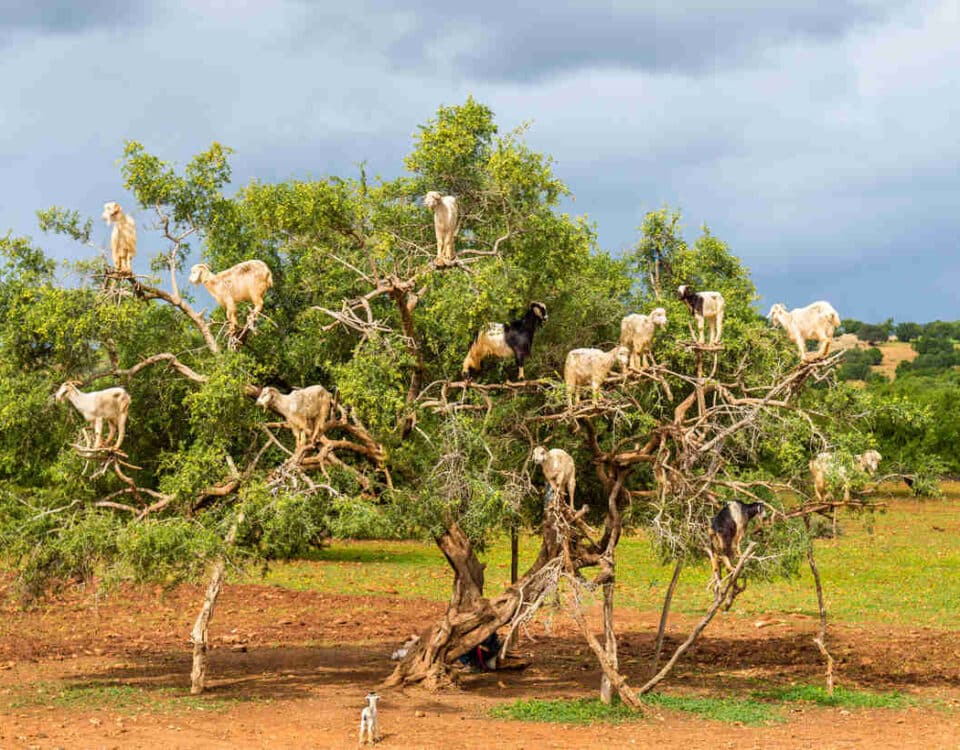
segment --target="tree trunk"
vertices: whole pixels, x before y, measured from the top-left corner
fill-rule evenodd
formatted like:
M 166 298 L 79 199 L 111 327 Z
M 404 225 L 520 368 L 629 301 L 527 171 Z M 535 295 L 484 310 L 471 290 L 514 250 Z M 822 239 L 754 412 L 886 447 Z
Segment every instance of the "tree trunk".
M 818 634 L 814 639 L 815 644 L 825 660 L 826 666 L 825 676 L 828 695 L 833 696 L 834 692 L 834 684 L 833 673 L 834 661 L 826 646 L 827 615 L 821 582 L 813 551 L 813 543 L 809 536 L 810 526 L 809 517 L 804 517 L 808 533 L 808 547 L 807 552 L 808 560 L 815 583 L 819 609 L 820 625 Z M 836 513 L 836 507 L 833 512 Z
M 222 588 L 226 564 L 226 557 L 222 556 L 214 562 L 210 581 L 207 588 L 203 604 L 191 633 L 191 641 L 193 645 L 193 660 L 191 674 L 191 694 L 200 694 L 204 691 L 208 659 L 208 625 L 212 618 L 217 600 Z M 242 511 L 236 517 L 225 538 L 226 548 L 232 546 L 236 538 L 237 530 L 244 517 Z
M 494 599 L 483 597 L 483 564 L 477 559 L 469 540 L 455 522 L 436 541 L 454 572 L 453 588 L 450 601 L 442 619 L 421 635 L 420 644 L 401 661 L 386 682 L 386 686 L 419 683 L 432 690 L 454 683 L 456 679 L 450 668 L 457 658 L 482 643 L 489 635 L 513 620 L 521 607 L 542 601 L 544 592 L 556 584 L 555 577 L 538 575 L 548 563 L 560 556 L 560 543 L 556 520 L 548 512 L 544 521 L 541 550 L 531 568 L 512 586 Z M 573 513 L 565 506 L 558 512 Z
M 215 562 L 203 604 L 192 631 L 191 638 L 193 645 L 193 661 L 191 673 L 191 694 L 200 694 L 204 691 L 208 659 L 208 624 L 213 615 L 216 602 L 222 588 L 225 566 L 225 561 L 221 558 Z
M 516 584 L 518 576 L 519 554 L 519 529 L 515 522 L 511 527 L 511 576 L 510 581 L 512 585 Z
M 616 638 L 613 623 L 614 583 L 608 583 L 603 586 L 603 619 L 604 641 L 604 653 L 608 662 L 613 670 L 619 670 Z M 607 705 L 611 703 L 614 689 L 608 674 L 604 671 L 601 678 L 600 693 L 600 700 Z
M 681 574 L 684 563 L 682 556 L 676 562 L 672 578 L 666 593 L 659 624 L 658 631 L 655 642 L 654 655 L 652 661 L 652 670 L 654 674 L 657 672 L 665 634 L 665 630 L 667 623 L 673 595 Z

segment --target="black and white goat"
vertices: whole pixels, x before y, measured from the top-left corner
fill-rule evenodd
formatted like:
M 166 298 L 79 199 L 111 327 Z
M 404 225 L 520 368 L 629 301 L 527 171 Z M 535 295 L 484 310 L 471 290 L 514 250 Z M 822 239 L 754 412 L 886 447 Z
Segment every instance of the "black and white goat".
M 524 317 L 507 324 L 493 323 L 479 333 L 463 362 L 462 371 L 465 378 L 469 378 L 472 371 L 479 371 L 482 360 L 489 356 L 501 358 L 515 357 L 518 367 L 519 379 L 524 380 L 524 362 L 530 355 L 535 331 L 548 319 L 546 306 L 539 302 L 532 302 Z
M 678 287 L 679 298 L 686 304 L 695 318 L 698 328 L 698 342 L 704 344 L 704 322 L 708 321 L 710 329 L 710 344 L 716 344 L 720 342 L 722 334 L 725 300 L 719 292 L 711 291 L 697 292 L 688 285 L 682 285 Z
M 709 533 L 710 545 L 708 551 L 711 561 L 715 586 L 719 586 L 721 561 L 728 572 L 732 572 L 735 567 L 733 563 L 734 553 L 738 559 L 741 554 L 741 543 L 750 520 L 755 517 L 763 518 L 765 514 L 765 506 L 763 502 L 745 503 L 735 500 L 730 502 L 713 517 Z

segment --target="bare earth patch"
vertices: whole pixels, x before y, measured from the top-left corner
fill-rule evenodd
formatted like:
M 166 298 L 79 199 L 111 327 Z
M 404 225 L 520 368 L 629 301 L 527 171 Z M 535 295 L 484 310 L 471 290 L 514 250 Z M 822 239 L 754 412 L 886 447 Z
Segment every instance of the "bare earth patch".
M 372 596 L 336 596 L 264 586 L 238 585 L 226 587 L 212 627 L 211 690 L 200 699 L 188 698 L 190 658 L 186 640 L 200 590 L 186 585 L 167 592 L 152 588 L 123 588 L 104 599 L 76 591 L 34 611 L 6 605 L 0 624 L 0 747 L 228 748 L 233 747 L 356 747 L 356 725 L 364 695 L 391 672 L 390 651 L 409 634 L 428 624 L 443 611 L 439 602 Z M 850 710 L 787 704 L 784 723 L 755 728 L 724 724 L 650 707 L 647 718 L 621 725 L 570 726 L 500 721 L 487 717 L 492 706 L 519 698 L 593 697 L 600 679 L 595 660 L 569 623 L 559 614 L 554 621 L 534 625 L 534 641 L 522 638 L 517 650 L 533 662 L 525 671 L 466 675 L 462 690 L 433 695 L 419 690 L 382 691 L 381 714 L 385 748 L 531 748 L 651 746 L 713 747 L 954 747 L 960 744 L 960 633 L 881 626 L 832 626 L 832 649 L 839 662 L 839 682 L 847 687 L 902 691 L 916 700 L 908 709 Z M 813 640 L 815 620 L 801 615 L 765 616 L 762 625 L 730 614 L 719 620 L 663 687 L 670 694 L 739 695 L 774 686 L 820 682 L 822 669 Z M 648 673 L 657 615 L 624 609 L 617 612 L 623 670 L 636 683 Z M 693 619 L 673 617 L 667 646 L 676 646 Z

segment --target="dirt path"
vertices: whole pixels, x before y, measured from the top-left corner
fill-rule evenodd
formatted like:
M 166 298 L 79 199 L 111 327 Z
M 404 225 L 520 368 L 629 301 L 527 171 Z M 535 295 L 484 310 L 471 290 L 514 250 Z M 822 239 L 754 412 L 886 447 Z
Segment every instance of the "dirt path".
M 66 596 L 41 611 L 23 612 L 12 606 L 0 613 L 0 748 L 247 748 L 356 747 L 356 723 L 364 694 L 390 673 L 389 650 L 442 611 L 436 602 L 384 598 L 331 596 L 260 586 L 230 586 L 225 591 L 212 628 L 211 691 L 201 699 L 185 698 L 190 665 L 186 637 L 199 593 L 185 586 L 164 594 L 152 588 L 123 589 L 98 605 L 82 592 Z M 542 623 L 517 648 L 533 662 L 525 671 L 467 676 L 462 690 L 436 695 L 417 690 L 382 691 L 381 718 L 385 748 L 548 748 L 650 746 L 697 748 L 752 747 L 960 747 L 960 634 L 921 629 L 836 626 L 831 633 L 841 684 L 878 690 L 898 689 L 918 698 L 918 705 L 904 710 L 847 710 L 792 706 L 786 723 L 761 728 L 730 725 L 651 708 L 647 719 L 624 725 L 568 726 L 499 721 L 488 718 L 489 708 L 508 699 L 593 696 L 600 677 L 594 662 L 578 635 L 558 616 L 547 632 Z M 819 682 L 821 667 L 811 636 L 816 624 L 807 617 L 765 616 L 763 626 L 731 615 L 721 619 L 663 688 L 668 693 L 743 695 L 761 687 Z M 622 666 L 636 683 L 647 673 L 655 627 L 655 614 L 618 611 Z M 675 645 L 691 623 L 675 617 L 667 646 Z

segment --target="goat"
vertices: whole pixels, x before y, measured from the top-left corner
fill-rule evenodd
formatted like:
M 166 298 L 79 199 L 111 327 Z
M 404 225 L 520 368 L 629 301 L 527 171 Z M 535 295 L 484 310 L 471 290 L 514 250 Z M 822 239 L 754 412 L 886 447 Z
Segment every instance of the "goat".
M 116 433 L 117 439 L 112 450 L 119 450 L 125 435 L 125 429 L 131 397 L 123 387 L 115 387 L 93 392 L 81 392 L 73 382 L 65 382 L 55 394 L 55 400 L 59 402 L 66 398 L 82 415 L 87 423 L 94 423 L 94 449 L 102 447 L 102 434 L 104 421 L 108 422 L 109 430 L 106 442 L 110 444 Z
M 649 315 L 637 314 L 631 314 L 624 317 L 621 322 L 620 345 L 629 349 L 628 369 L 633 370 L 639 370 L 649 364 L 656 325 L 663 327 L 667 325 L 666 312 L 664 308 L 655 308 Z
M 439 266 L 447 265 L 453 262 L 455 258 L 455 238 L 458 227 L 458 207 L 456 198 L 450 195 L 441 197 L 440 193 L 436 191 L 429 191 L 424 198 L 424 205 L 434 212 L 434 223 L 437 242 L 437 254 L 435 262 Z
M 710 344 L 716 344 L 720 342 L 722 334 L 725 300 L 719 292 L 712 291 L 696 292 L 688 285 L 682 285 L 678 287 L 679 298 L 685 303 L 695 318 L 698 328 L 698 340 L 699 344 L 704 344 L 704 324 L 705 320 L 709 322 L 710 330 Z
M 247 320 L 251 330 L 255 330 L 256 319 L 263 307 L 265 294 L 273 285 L 272 273 L 267 265 L 259 260 L 244 261 L 216 274 L 205 264 L 197 264 L 192 267 L 189 279 L 192 284 L 202 283 L 220 306 L 224 307 L 232 336 L 238 327 L 236 309 L 239 302 L 248 301 L 253 304 L 253 309 Z
M 814 459 L 809 462 L 809 466 L 813 480 L 814 492 L 818 502 L 822 504 L 829 495 L 827 491 L 827 477 L 833 472 L 838 478 L 843 491 L 843 502 L 850 502 L 850 485 L 852 477 L 848 476 L 847 469 L 842 464 L 838 462 L 835 455 L 829 452 L 822 452 Z M 876 472 L 882 459 L 881 454 L 875 450 L 869 450 L 861 454 L 854 456 L 854 465 L 868 476 L 873 476 Z
M 275 388 L 268 386 L 262 388 L 256 403 L 265 409 L 270 409 L 284 416 L 295 437 L 295 446 L 299 449 L 315 441 L 328 419 L 333 399 L 332 394 L 320 384 L 300 389 L 296 389 L 286 395 L 282 394 Z
M 111 201 L 104 204 L 102 217 L 108 225 L 113 225 L 111 236 L 111 250 L 113 263 L 118 272 L 132 274 L 132 260 L 136 251 L 136 224 L 134 219 L 123 212 L 118 202 Z
M 623 366 L 628 360 L 629 348 L 617 345 L 608 352 L 593 348 L 582 348 L 571 350 L 567 355 L 564 367 L 564 380 L 567 387 L 567 400 L 570 407 L 579 402 L 580 395 L 579 391 L 582 386 L 590 385 L 594 401 L 598 398 L 600 385 L 604 382 L 615 362 L 620 361 Z
M 576 470 L 574 460 L 566 451 L 556 448 L 548 450 L 542 446 L 537 446 L 534 450 L 532 456 L 534 462 L 542 467 L 545 478 L 551 490 L 554 499 L 558 499 L 566 493 L 568 502 L 572 506 L 574 502 L 576 483 Z
M 379 727 L 377 704 L 381 698 L 374 692 L 370 692 L 366 697 L 368 705 L 362 709 L 359 727 L 358 744 L 373 744 L 380 741 L 381 737 Z
M 535 332 L 548 318 L 546 306 L 539 302 L 532 302 L 524 316 L 507 324 L 493 323 L 486 329 L 480 332 L 470 348 L 462 364 L 462 374 L 468 380 L 473 370 L 478 371 L 483 360 L 487 357 L 507 358 L 514 354 L 518 367 L 519 380 L 524 380 L 524 362 L 530 355 Z
M 797 308 L 788 312 L 783 304 L 777 303 L 772 306 L 768 316 L 775 328 L 778 324 L 782 326 L 792 341 L 797 345 L 801 361 L 807 360 L 806 341 L 816 339 L 820 345 L 815 357 L 819 358 L 828 355 L 835 329 L 841 322 L 837 312 L 828 302 L 818 301 L 802 308 Z
M 838 462 L 834 454 L 827 452 L 822 452 L 814 459 L 810 461 L 809 466 L 813 480 L 814 492 L 818 502 L 823 503 L 830 493 L 827 492 L 827 479 L 832 472 L 838 480 L 843 492 L 843 502 L 850 503 L 850 485 L 853 478 L 848 475 L 847 468 L 842 463 Z M 880 453 L 874 450 L 869 450 L 861 454 L 854 456 L 855 467 L 869 476 L 873 476 L 876 472 L 882 457 Z M 832 516 L 832 538 L 837 539 L 837 506 L 834 506 Z
M 735 566 L 732 561 L 735 551 L 738 559 L 741 554 L 741 543 L 750 520 L 756 516 L 762 519 L 765 514 L 765 507 L 763 502 L 745 503 L 735 500 L 730 502 L 715 515 L 711 521 L 709 533 L 710 545 L 708 552 L 711 562 L 715 587 L 719 586 L 721 561 L 729 573 L 733 571 Z

